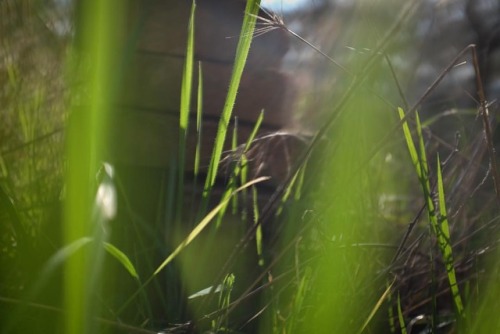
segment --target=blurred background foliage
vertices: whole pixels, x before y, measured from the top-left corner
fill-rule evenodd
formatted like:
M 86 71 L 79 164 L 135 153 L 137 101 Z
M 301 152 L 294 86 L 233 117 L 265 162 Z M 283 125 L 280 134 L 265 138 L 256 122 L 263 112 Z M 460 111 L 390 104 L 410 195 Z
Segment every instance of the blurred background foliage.
M 373 159 L 363 173 L 358 174 L 360 161 L 371 153 L 371 144 L 386 130 L 384 124 L 395 124 L 396 116 L 382 110 L 415 103 L 447 64 L 469 43 L 477 44 L 485 88 L 493 116 L 498 109 L 499 83 L 500 5 L 494 0 L 423 1 L 392 41 L 388 54 L 404 95 L 400 96 L 388 65 L 382 62 L 368 78 L 364 93 L 376 91 L 379 97 L 372 99 L 357 99 L 348 107 L 349 113 L 333 130 L 330 140 L 347 146 L 325 144 L 325 153 L 316 158 L 308 187 L 311 191 L 297 207 L 290 209 L 289 216 L 302 217 L 295 223 L 313 222 L 313 232 L 304 235 L 305 245 L 294 234 L 283 240 L 294 241 L 307 260 L 293 268 L 297 273 L 290 296 L 280 303 L 278 289 L 269 289 L 271 316 L 262 325 L 280 332 L 333 332 L 327 320 L 336 319 L 336 325 L 356 332 L 386 288 L 385 273 L 391 272 L 395 278 L 393 289 L 401 294 L 401 303 L 408 326 L 420 326 L 424 332 L 442 324 L 442 332 L 452 331 L 454 320 L 447 322 L 452 310 L 449 298 L 443 297 L 437 325 L 428 320 L 437 299 L 447 293 L 442 268 L 435 270 L 434 254 L 427 251 L 433 244 L 424 223 L 420 223 L 408 242 L 412 251 L 391 264 L 391 256 L 423 202 L 400 134 Z M 74 2 L 62 0 L 0 0 L 0 314 L 6 314 L 38 284 L 47 260 L 61 248 L 61 204 L 65 196 L 65 131 L 71 105 L 81 103 L 82 97 L 74 88 L 82 84 L 69 68 L 75 33 Z M 452 236 L 462 290 L 466 293 L 471 316 L 477 315 L 481 321 L 470 326 L 478 332 L 494 332 L 498 327 L 494 311 L 498 305 L 495 296 L 498 289 L 498 271 L 495 267 L 498 232 L 498 208 L 488 170 L 489 158 L 485 151 L 481 123 L 476 117 L 478 104 L 472 67 L 468 56 L 468 63 L 455 67 L 421 106 L 427 148 L 434 167 L 434 153 L 455 157 L 445 167 L 448 205 L 452 219 Z M 401 6 L 391 0 L 370 3 L 329 0 L 314 0 L 293 11 L 286 11 L 286 3 L 273 9 L 281 15 L 289 28 L 342 64 L 354 67 L 373 56 L 373 51 Z M 295 87 L 289 98 L 294 99 L 293 114 L 287 128 L 308 134 L 320 128 L 336 103 L 348 89 L 349 77 L 302 41 L 291 38 L 292 43 L 283 65 Z M 9 323 L 22 323 L 17 332 L 51 327 L 53 321 L 43 312 L 58 313 L 62 306 L 59 283 L 56 279 L 33 300 L 37 305 L 16 315 Z M 388 316 L 383 314 L 373 326 L 372 332 L 385 328 Z M 345 210 L 331 210 L 329 203 L 343 201 Z M 350 245 L 357 245 L 352 252 L 339 255 L 338 250 Z M 327 271 L 328 266 L 346 270 L 340 276 Z M 336 279 L 336 291 L 329 290 L 332 277 Z M 326 295 L 331 303 L 318 307 Z M 283 261 L 284 270 L 289 270 L 289 262 Z M 360 305 L 371 305 L 359 312 Z M 330 161 L 324 156 L 333 156 L 336 161 Z M 365 194 L 360 189 L 375 190 Z M 291 288 L 284 283 L 283 292 Z M 342 318 L 346 313 L 357 316 Z M 330 221 L 346 223 L 331 225 Z M 191 330 L 187 323 L 183 331 Z

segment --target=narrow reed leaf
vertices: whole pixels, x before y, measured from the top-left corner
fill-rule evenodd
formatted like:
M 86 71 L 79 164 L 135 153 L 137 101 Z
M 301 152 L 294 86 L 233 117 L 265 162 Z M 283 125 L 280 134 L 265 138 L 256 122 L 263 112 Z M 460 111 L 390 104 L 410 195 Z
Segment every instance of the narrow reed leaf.
M 299 169 L 298 173 L 298 177 L 297 184 L 295 188 L 295 194 L 294 198 L 296 201 L 300 200 L 302 194 L 302 190 L 304 183 L 305 175 L 307 168 L 307 161 L 306 161 L 303 166 Z
M 358 333 L 362 333 L 366 328 L 382 305 L 389 295 L 392 287 L 395 282 L 395 280 L 393 280 L 393 281 L 386 289 L 382 295 L 378 300 L 374 306 L 366 320 L 361 328 Z
M 216 177 L 222 154 L 227 131 L 232 112 L 234 106 L 239 85 L 250 47 L 254 30 L 255 30 L 256 16 L 259 10 L 260 0 L 249 0 L 246 5 L 245 12 L 254 15 L 245 15 L 244 17 L 242 29 L 236 51 L 235 62 L 231 78 L 227 96 L 222 113 L 217 132 L 212 155 L 211 162 L 209 166 L 204 195 L 207 196 L 211 188 L 215 183 Z
M 189 21 L 188 26 L 188 35 L 186 53 L 181 88 L 180 111 L 180 129 L 186 131 L 180 135 L 186 136 L 187 132 L 190 108 L 192 84 L 193 71 L 194 53 L 194 17 L 196 6 L 195 0 L 193 1 L 191 9 Z M 181 138 L 182 141 L 186 138 Z
M 248 151 L 256 136 L 264 118 L 264 110 L 261 110 L 261 112 L 255 124 L 249 137 L 246 142 L 244 152 L 246 152 Z
M 424 195 L 426 202 L 429 215 L 431 222 L 435 219 L 434 204 L 432 200 L 430 183 L 428 173 L 427 159 L 426 157 L 424 141 L 423 140 L 421 124 L 417 112 L 416 114 L 417 134 L 419 146 L 419 150 L 417 150 L 410 131 L 407 120 L 403 121 L 403 130 L 407 145 L 408 150 L 410 154 L 412 162 L 416 170 Z M 398 108 L 399 115 L 401 120 L 403 119 L 405 115 L 402 109 Z
M 415 113 L 415 118 L 417 130 L 417 135 L 419 143 L 419 153 L 420 164 L 422 171 L 422 178 L 426 183 L 425 188 L 428 190 L 427 195 L 430 195 L 430 182 L 428 177 L 429 175 L 429 169 L 426 154 L 425 145 L 422 132 L 422 128 L 418 112 Z
M 438 154 L 437 161 L 437 179 L 438 187 L 439 209 L 439 217 L 438 224 L 435 232 L 438 238 L 439 245 L 444 261 L 454 303 L 458 318 L 463 318 L 464 314 L 464 308 L 459 289 L 454 266 L 454 261 L 451 244 L 449 225 L 447 215 L 445 195 L 440 160 Z
M 194 0 L 193 0 L 190 15 L 188 26 L 188 35 L 186 52 L 181 89 L 180 103 L 179 136 L 179 146 L 178 173 L 177 204 L 176 215 L 179 216 L 181 214 L 183 205 L 182 200 L 184 193 L 184 178 L 186 147 L 186 143 L 188 132 L 188 124 L 189 118 L 192 86 L 193 70 L 194 48 L 194 19 L 196 4 Z
M 128 257 L 128 256 L 115 246 L 110 243 L 105 242 L 104 244 L 105 250 L 121 264 L 127 271 L 131 276 L 138 280 L 139 276 L 133 264 Z
M 276 217 L 280 216 L 283 211 L 283 206 L 291 196 L 293 188 L 297 180 L 301 170 L 302 170 L 302 166 L 301 169 L 298 170 L 290 181 L 285 190 L 275 214 Z
M 422 177 L 422 169 L 420 165 L 420 161 L 418 155 L 409 127 L 407 120 L 405 119 L 402 126 L 407 146 L 412 162 L 416 169 L 417 174 L 420 180 Z M 400 119 L 403 120 L 405 116 L 405 114 L 402 108 L 398 108 L 398 111 Z

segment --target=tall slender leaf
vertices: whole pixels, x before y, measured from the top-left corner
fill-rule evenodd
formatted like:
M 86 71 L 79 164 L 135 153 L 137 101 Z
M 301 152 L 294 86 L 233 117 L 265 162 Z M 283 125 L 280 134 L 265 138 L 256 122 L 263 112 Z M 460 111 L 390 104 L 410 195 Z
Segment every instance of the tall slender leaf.
M 260 0 L 248 0 L 246 5 L 245 12 L 247 14 L 244 18 L 239 40 L 236 51 L 235 61 L 227 96 L 219 123 L 210 164 L 209 166 L 207 178 L 205 186 L 205 198 L 215 182 L 218 169 L 229 124 L 236 98 L 237 93 L 249 51 L 255 28 L 256 18 L 259 8 Z

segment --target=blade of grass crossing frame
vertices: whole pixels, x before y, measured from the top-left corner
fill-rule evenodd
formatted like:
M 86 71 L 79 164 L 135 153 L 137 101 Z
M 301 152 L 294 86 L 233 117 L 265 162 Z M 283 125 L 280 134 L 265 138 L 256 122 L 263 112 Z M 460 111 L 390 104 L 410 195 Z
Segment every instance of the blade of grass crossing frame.
M 435 232 L 437 236 L 439 245 L 444 261 L 452 295 L 458 318 L 463 318 L 464 314 L 464 309 L 457 281 L 451 244 L 450 239 L 449 222 L 448 224 L 446 205 L 440 158 L 438 154 L 437 161 L 437 176 L 438 190 L 439 212 L 439 217 L 438 224 Z
M 183 205 L 184 185 L 185 156 L 186 154 L 186 142 L 188 131 L 192 85 L 194 54 L 194 17 L 196 6 L 195 0 L 193 0 L 190 15 L 188 26 L 188 35 L 186 53 L 181 88 L 180 107 L 179 130 L 179 144 L 178 175 L 177 204 L 176 213 L 177 217 L 180 217 Z
M 391 289 L 394 283 L 395 283 L 395 278 L 392 283 L 388 286 L 387 285 L 386 289 L 382 295 L 376 303 L 372 309 L 370 313 L 362 327 L 359 331 L 358 333 L 362 333 L 366 328 L 382 305 L 385 300 L 387 299 L 390 294 Z
M 268 180 L 268 177 L 260 177 L 251 181 L 240 187 L 230 194 L 230 197 L 221 201 L 219 205 L 214 208 L 189 234 L 183 242 L 169 255 L 165 261 L 163 261 L 153 274 L 152 277 L 155 276 L 168 264 L 186 247 L 198 236 L 201 232 L 213 219 L 219 212 L 222 208 L 226 207 L 231 197 L 236 195 L 239 192 L 246 188 L 250 187 L 255 184 Z
M 158 267 L 154 272 L 139 288 L 136 292 L 132 294 L 116 313 L 117 314 L 121 314 L 126 307 L 139 295 L 148 284 L 152 282 L 156 275 L 170 263 L 203 231 L 219 212 L 222 208 L 226 207 L 230 199 L 230 197 L 220 201 L 218 205 L 207 214 L 191 231 L 188 235 L 179 245 Z M 260 182 L 263 182 L 269 179 L 268 177 L 259 177 L 243 185 L 234 191 L 230 196 L 234 196 L 238 193 L 247 188 Z
M 224 144 L 229 123 L 236 98 L 237 92 L 252 40 L 255 28 L 256 18 L 259 8 L 260 0 L 248 0 L 246 5 L 245 12 L 252 15 L 245 15 L 237 47 L 235 61 L 229 87 L 227 96 L 219 123 L 210 164 L 205 185 L 204 197 L 207 197 L 216 180 L 216 176 L 222 154 Z

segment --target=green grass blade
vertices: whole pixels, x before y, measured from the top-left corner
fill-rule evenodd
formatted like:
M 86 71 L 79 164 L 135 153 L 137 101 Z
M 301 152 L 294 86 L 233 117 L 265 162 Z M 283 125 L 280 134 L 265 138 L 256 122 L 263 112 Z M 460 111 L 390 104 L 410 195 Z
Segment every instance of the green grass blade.
M 418 142 L 419 146 L 419 159 L 421 170 L 420 181 L 424 195 L 426 201 L 428 214 L 430 223 L 433 228 L 438 225 L 438 219 L 434 204 L 429 176 L 429 172 L 428 161 L 426 155 L 425 145 L 422 132 L 422 127 L 419 116 L 418 111 L 415 115 Z
M 105 242 L 107 243 L 104 243 L 105 250 L 121 264 L 127 271 L 131 276 L 138 280 L 139 276 L 133 264 L 127 256 L 119 249 L 113 245 L 109 243 Z
M 50 259 L 44 269 L 44 272 L 52 271 L 66 261 L 78 251 L 88 244 L 92 242 L 92 238 L 87 237 L 83 237 L 73 242 L 58 250 Z
M 419 153 L 420 163 L 422 170 L 422 176 L 423 180 L 427 183 L 426 188 L 430 189 L 430 183 L 428 178 L 429 172 L 427 159 L 426 154 L 425 145 L 422 132 L 422 126 L 420 121 L 420 117 L 417 111 L 415 114 L 416 127 L 417 131 L 417 136 L 419 144 Z
M 226 207 L 231 197 L 225 199 L 205 216 L 199 224 L 195 227 L 178 247 L 169 255 L 165 261 L 164 260 L 152 275 L 155 276 L 167 265 L 186 247 L 190 244 L 213 219 L 219 212 L 222 208 Z M 236 195 L 239 192 L 257 183 L 265 181 L 269 179 L 268 177 L 260 177 L 249 182 L 235 190 L 231 195 L 232 196 Z
M 419 118 L 418 113 L 416 113 L 417 136 L 419 148 L 418 152 L 413 140 L 409 126 L 406 120 L 403 123 L 403 130 L 407 145 L 408 150 L 410 154 L 412 162 L 416 170 L 424 195 L 426 201 L 429 218 L 432 224 L 436 224 L 437 220 L 434 208 L 434 204 L 432 199 L 428 168 L 424 142 L 423 140 L 421 124 Z M 401 120 L 403 119 L 405 115 L 402 109 L 398 108 L 399 115 Z
M 224 200 L 223 200 L 202 219 L 200 223 L 196 226 L 174 251 L 162 262 L 154 272 L 139 288 L 136 292 L 132 294 L 116 313 L 117 314 L 121 314 L 124 309 L 143 291 L 144 287 L 151 283 L 156 275 L 179 255 L 208 225 L 214 218 L 218 214 L 221 209 L 227 205 L 231 198 L 230 197 Z M 245 184 L 234 191 L 231 195 L 232 197 L 241 191 L 257 183 L 265 181 L 269 179 L 268 177 L 260 177 Z
M 385 300 L 387 299 L 390 294 L 391 289 L 394 283 L 395 283 L 395 279 L 386 289 L 374 306 L 366 320 L 361 328 L 358 333 L 362 333 L 366 328 L 382 305 Z
M 208 171 L 204 194 L 207 196 L 211 188 L 215 182 L 218 169 L 222 154 L 227 131 L 232 112 L 235 102 L 238 88 L 249 51 L 255 28 L 256 18 L 259 8 L 260 0 L 248 0 L 246 6 L 245 13 L 252 15 L 245 15 L 236 52 L 235 62 L 231 78 L 228 92 L 218 127 L 211 160 Z
M 125 23 L 126 2 L 90 0 L 79 2 L 77 14 L 81 18 L 78 32 L 81 49 L 81 57 L 73 56 L 70 60 L 80 60 L 88 66 L 78 66 L 79 64 L 70 64 L 74 70 L 85 68 L 80 77 L 85 83 L 89 98 L 85 100 L 85 105 L 72 108 L 66 132 L 66 159 L 67 163 L 63 234 L 64 243 L 69 244 L 86 237 L 93 236 L 96 241 L 102 238 L 103 230 L 91 216 L 93 206 L 95 175 L 103 159 L 108 137 L 109 118 L 118 85 L 117 79 L 120 68 L 116 58 L 116 52 L 122 48 L 123 31 Z M 101 243 L 95 242 L 92 248 L 84 248 L 69 258 L 64 267 L 63 302 L 65 314 L 64 320 L 64 333 L 92 333 L 97 330 L 94 319 L 98 314 L 97 302 L 93 293 L 98 286 L 102 274 L 100 270 L 103 249 Z
M 232 137 L 231 149 L 232 153 L 237 151 L 238 141 L 238 135 L 237 137 L 238 130 L 238 126 L 237 117 L 235 120 Z M 227 189 L 231 192 L 232 192 L 236 189 L 237 183 L 236 184 L 237 174 L 236 176 L 234 172 L 229 183 L 229 188 Z M 232 214 L 236 214 L 238 209 L 238 196 L 233 196 L 232 201 Z M 222 213 L 220 216 L 219 214 L 219 220 L 217 224 L 217 226 L 219 226 L 223 215 Z
M 453 266 L 453 256 L 450 241 L 449 223 L 447 217 L 443 182 L 440 162 L 438 156 L 437 176 L 439 207 L 439 217 L 438 217 L 432 197 L 431 185 L 430 185 L 428 164 L 425 149 L 425 145 L 422 133 L 422 128 L 418 113 L 416 113 L 416 124 L 419 149 L 418 154 L 412 138 L 407 122 L 403 122 L 403 129 L 412 161 L 415 166 L 422 188 L 426 202 L 429 220 L 432 230 L 438 241 L 440 251 L 444 259 L 448 278 L 457 314 L 460 318 L 463 317 L 464 309 L 457 283 L 455 270 Z M 405 115 L 400 107 L 398 110 L 401 120 Z
M 419 156 L 409 128 L 408 122 L 405 120 L 402 125 L 408 151 L 409 151 L 412 162 L 416 170 L 417 174 L 420 180 L 422 177 L 422 168 L 421 168 Z M 405 116 L 405 114 L 402 108 L 398 108 L 398 111 L 400 119 L 403 120 Z
M 249 137 L 246 142 L 244 152 L 248 152 L 249 149 L 251 145 L 256 137 L 264 118 L 264 110 L 262 110 L 255 124 Z
M 445 195 L 440 160 L 438 155 L 437 162 L 437 179 L 438 187 L 439 209 L 439 223 L 436 227 L 436 231 L 435 232 L 437 236 L 440 249 L 444 260 L 449 283 L 456 311 L 459 318 L 463 318 L 464 314 L 464 308 L 459 289 L 454 266 L 454 261 L 450 239 L 450 233 L 446 207 Z
M 184 192 L 184 179 L 186 147 L 186 143 L 188 131 L 192 85 L 193 73 L 194 51 L 194 21 L 196 5 L 195 1 L 193 0 L 188 26 L 188 35 L 186 52 L 181 89 L 180 103 L 179 138 L 178 180 L 177 203 L 176 213 L 178 218 L 182 211 Z

